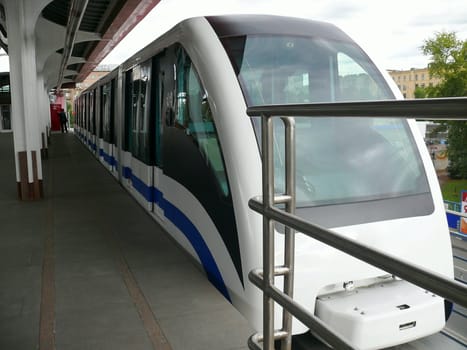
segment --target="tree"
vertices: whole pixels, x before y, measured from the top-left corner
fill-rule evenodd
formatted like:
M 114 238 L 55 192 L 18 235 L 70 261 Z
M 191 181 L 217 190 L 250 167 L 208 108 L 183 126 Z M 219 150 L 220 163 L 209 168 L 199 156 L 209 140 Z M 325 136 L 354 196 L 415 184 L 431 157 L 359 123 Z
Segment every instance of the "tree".
M 427 97 L 446 97 L 467 96 L 467 40 L 462 40 L 458 39 L 455 32 L 437 32 L 435 37 L 425 40 L 421 49 L 424 54 L 430 56 L 429 71 L 432 76 L 437 77 L 441 79 L 441 83 L 435 86 L 426 89 Z M 452 178 L 463 178 L 467 179 L 467 121 L 450 121 L 446 123 L 448 128 L 448 154 L 450 162 L 448 169 L 449 173 Z
M 418 99 L 427 97 L 427 93 L 428 94 L 426 89 L 422 87 L 418 87 L 418 85 L 415 89 L 414 93 L 414 97 Z

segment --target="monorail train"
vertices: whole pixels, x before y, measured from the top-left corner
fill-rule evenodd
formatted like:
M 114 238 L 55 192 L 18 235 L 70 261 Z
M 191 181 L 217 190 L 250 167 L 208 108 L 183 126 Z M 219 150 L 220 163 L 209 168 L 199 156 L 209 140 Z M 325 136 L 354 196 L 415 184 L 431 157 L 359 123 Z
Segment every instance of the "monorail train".
M 248 199 L 261 194 L 260 117 L 247 117 L 247 106 L 277 104 L 394 99 L 402 98 L 396 86 L 384 71 L 378 69 L 361 49 L 343 32 L 330 24 L 289 17 L 257 15 L 226 15 L 186 19 L 81 94 L 75 103 L 76 119 L 75 131 L 82 141 L 137 200 L 198 263 L 215 286 L 259 331 L 262 327 L 262 294 L 248 279 L 249 270 L 262 266 L 262 218 L 247 207 Z M 390 118 L 296 118 L 297 214 L 313 222 L 428 269 L 453 278 L 451 247 L 442 198 L 430 157 L 413 120 Z M 410 341 L 440 331 L 445 323 L 445 304 L 443 299 L 299 233 L 296 238 L 294 298 L 361 349 L 377 349 Z M 283 125 L 275 121 L 274 154 L 277 192 L 284 191 Z M 276 263 L 283 261 L 282 233 L 277 229 Z M 308 332 L 303 324 L 294 320 L 293 334 Z M 280 328 L 280 316 L 276 309 L 276 328 Z

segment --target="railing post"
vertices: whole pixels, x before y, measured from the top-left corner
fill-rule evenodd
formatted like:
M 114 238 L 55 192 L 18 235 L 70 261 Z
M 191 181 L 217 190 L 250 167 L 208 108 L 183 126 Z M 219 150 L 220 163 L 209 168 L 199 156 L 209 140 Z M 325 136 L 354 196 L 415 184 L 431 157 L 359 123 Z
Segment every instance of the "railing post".
M 289 198 L 285 205 L 285 210 L 292 215 L 295 214 L 296 199 L 295 198 L 295 119 L 288 117 L 282 117 L 285 128 L 285 185 L 286 183 L 285 193 Z M 293 299 L 294 269 L 295 243 L 295 230 L 285 225 L 284 259 L 284 265 L 288 271 L 284 276 L 284 293 Z M 287 309 L 283 308 L 282 323 L 282 331 L 286 332 L 286 338 L 282 339 L 281 350 L 291 350 L 292 342 L 292 315 Z
M 261 350 L 259 343 L 263 343 L 262 350 L 274 350 L 274 339 L 281 340 L 281 350 L 290 350 L 291 346 L 292 314 L 328 344 L 337 349 L 353 349 L 349 341 L 331 329 L 318 318 L 293 300 L 294 246 L 295 230 L 376 267 L 391 273 L 467 308 L 467 287 L 438 273 L 425 271 L 421 267 L 399 259 L 382 251 L 313 224 L 295 215 L 295 122 L 293 117 L 282 117 L 285 127 L 285 140 L 286 186 L 284 194 L 275 196 L 274 183 L 273 126 L 273 116 L 287 115 L 291 116 L 340 117 L 363 117 L 420 118 L 424 120 L 464 120 L 467 103 L 467 98 L 453 98 L 447 99 L 362 102 L 322 103 L 303 105 L 281 105 L 248 107 L 247 114 L 251 116 L 262 115 L 262 198 L 252 198 L 249 202 L 249 207 L 263 216 L 263 269 L 250 270 L 249 279 L 254 285 L 263 290 L 263 334 L 254 334 L 248 340 L 248 347 L 253 350 Z M 285 225 L 284 258 L 284 266 L 275 267 L 274 254 L 274 225 L 275 221 Z M 283 307 L 283 326 L 280 331 L 274 332 L 274 305 L 275 301 Z M 282 275 L 284 279 L 284 292 L 274 286 L 274 275 Z M 285 211 L 275 208 L 274 204 L 285 204 Z M 466 214 L 455 213 L 465 217 Z
M 274 302 L 266 292 L 274 282 L 274 221 L 264 215 L 263 218 L 263 308 L 263 350 L 274 350 Z M 273 141 L 273 120 L 266 115 L 262 115 L 262 178 L 263 208 L 266 210 L 272 207 L 274 203 L 274 174 Z

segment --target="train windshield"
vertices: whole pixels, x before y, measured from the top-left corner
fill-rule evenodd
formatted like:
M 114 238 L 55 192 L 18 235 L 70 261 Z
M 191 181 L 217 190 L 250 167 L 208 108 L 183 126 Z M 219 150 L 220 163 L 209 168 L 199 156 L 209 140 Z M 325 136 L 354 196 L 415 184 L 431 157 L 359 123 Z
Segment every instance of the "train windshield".
M 393 118 L 296 118 L 297 207 L 307 207 L 351 203 L 415 195 L 429 192 L 428 183 L 415 145 L 406 121 Z M 319 38 L 266 35 L 248 35 L 237 37 L 230 37 L 221 39 L 235 70 L 248 105 L 291 104 L 301 103 L 393 99 L 393 95 L 383 78 L 363 51 L 352 43 L 332 41 Z M 284 192 L 284 129 L 281 121 L 276 119 L 274 136 L 275 184 L 277 192 Z M 260 145 L 260 118 L 252 118 L 259 145 Z

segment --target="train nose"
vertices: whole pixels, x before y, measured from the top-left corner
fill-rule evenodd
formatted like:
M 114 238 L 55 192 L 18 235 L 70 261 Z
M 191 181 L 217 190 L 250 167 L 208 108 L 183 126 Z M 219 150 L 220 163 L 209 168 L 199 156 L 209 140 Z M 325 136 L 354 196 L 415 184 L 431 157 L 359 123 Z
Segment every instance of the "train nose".
M 403 343 L 438 332 L 443 328 L 445 323 L 444 310 L 444 300 L 439 297 L 405 281 L 395 280 L 394 281 L 358 288 L 348 291 L 343 291 L 318 297 L 316 304 L 315 314 L 330 327 L 338 332 L 357 348 L 362 349 L 374 349 L 392 346 Z

